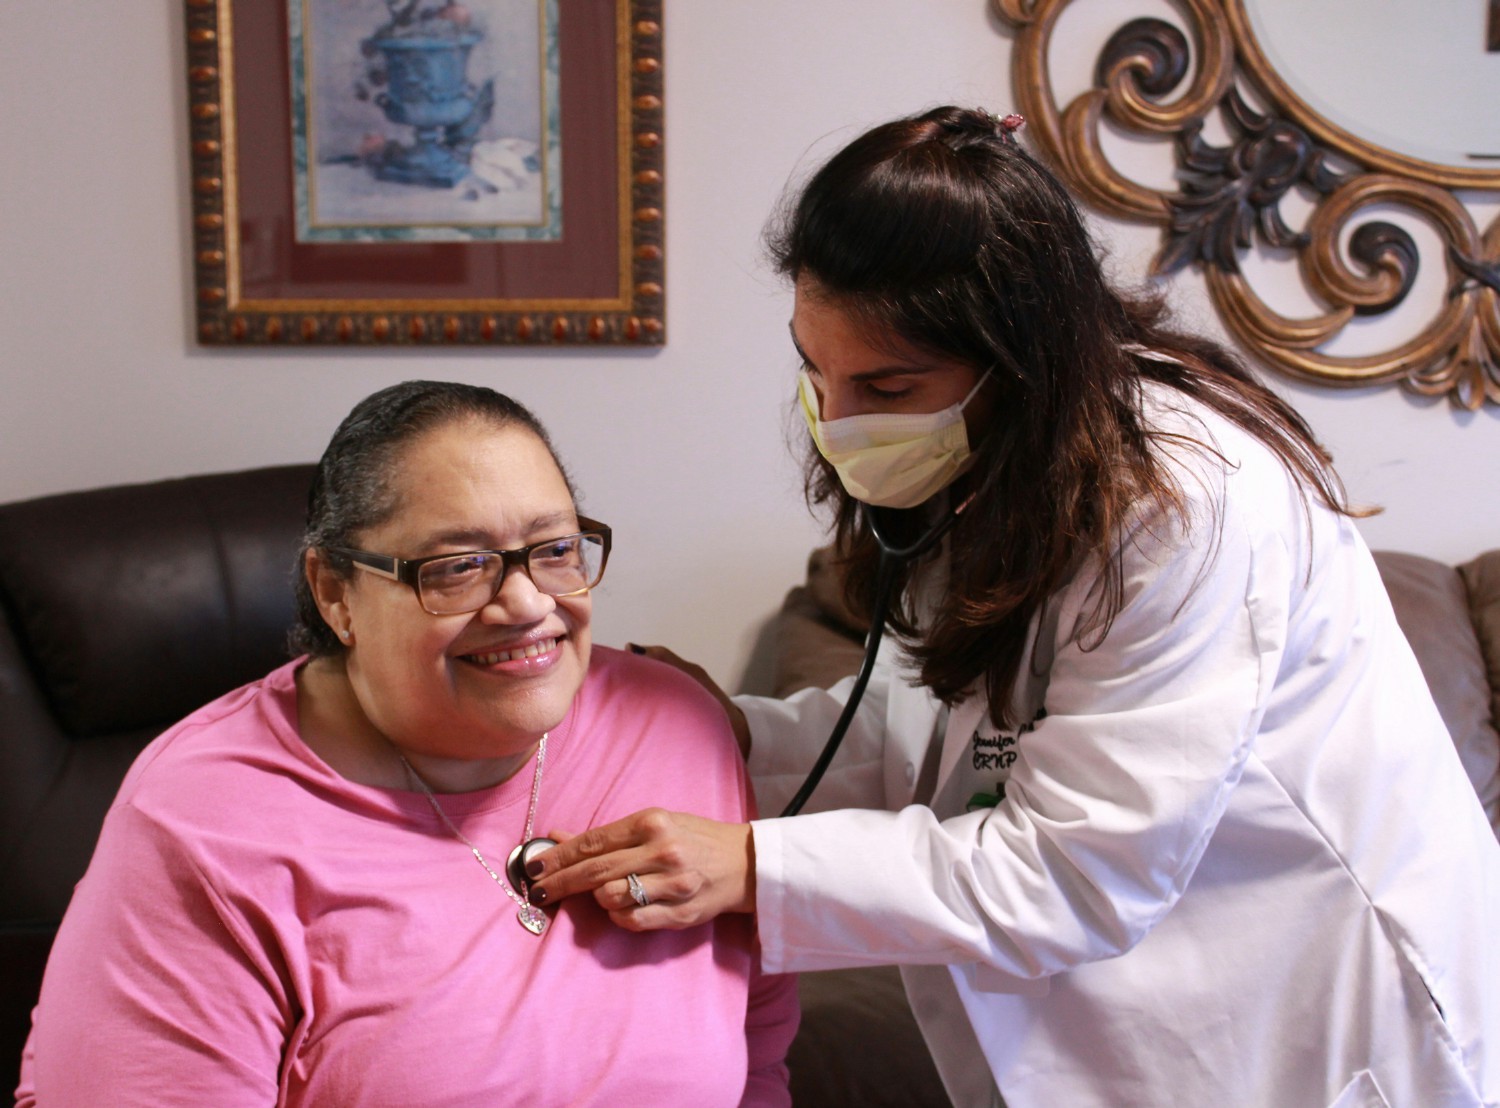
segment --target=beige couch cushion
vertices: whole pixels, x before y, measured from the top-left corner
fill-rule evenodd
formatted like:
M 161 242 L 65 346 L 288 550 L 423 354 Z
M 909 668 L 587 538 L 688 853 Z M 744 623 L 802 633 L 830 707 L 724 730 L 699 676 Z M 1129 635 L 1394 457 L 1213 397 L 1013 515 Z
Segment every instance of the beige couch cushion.
M 1415 653 L 1465 767 L 1492 824 L 1500 835 L 1500 739 L 1495 726 L 1497 704 L 1492 685 L 1500 671 L 1500 555 L 1487 555 L 1466 567 L 1463 573 L 1446 564 L 1413 554 L 1383 551 L 1375 556 L 1400 624 Z M 1483 648 L 1474 623 L 1480 612 L 1474 602 L 1477 592 L 1487 589 L 1488 649 Z
M 1500 724 L 1500 550 L 1492 550 L 1457 568 L 1467 590 L 1470 612 L 1483 658 L 1491 692 L 1491 724 Z M 1477 785 L 1493 824 L 1500 835 L 1500 768 L 1496 768 L 1488 786 Z
M 804 688 L 827 688 L 859 669 L 867 623 L 849 610 L 843 601 L 842 586 L 832 551 L 825 546 L 810 553 L 806 582 L 790 591 L 771 629 L 772 695 L 782 698 Z

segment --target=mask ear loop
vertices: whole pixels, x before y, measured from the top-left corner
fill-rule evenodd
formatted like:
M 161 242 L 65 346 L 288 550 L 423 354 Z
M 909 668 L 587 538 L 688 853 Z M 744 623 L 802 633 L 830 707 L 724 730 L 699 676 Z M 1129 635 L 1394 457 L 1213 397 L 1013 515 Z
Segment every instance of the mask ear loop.
M 960 411 L 964 410 L 984 385 L 994 373 L 994 367 L 990 366 L 979 378 L 975 385 L 958 406 Z
M 880 513 L 896 510 L 866 506 L 865 515 L 879 547 L 875 601 L 863 659 L 848 699 L 819 756 L 799 790 L 780 814 L 784 818 L 798 814 L 822 779 L 845 736 L 871 677 L 882 638 L 897 573 L 901 566 L 930 549 L 954 524 L 973 498 L 973 493 L 914 542 L 905 547 L 896 547 L 889 540 L 879 520 Z

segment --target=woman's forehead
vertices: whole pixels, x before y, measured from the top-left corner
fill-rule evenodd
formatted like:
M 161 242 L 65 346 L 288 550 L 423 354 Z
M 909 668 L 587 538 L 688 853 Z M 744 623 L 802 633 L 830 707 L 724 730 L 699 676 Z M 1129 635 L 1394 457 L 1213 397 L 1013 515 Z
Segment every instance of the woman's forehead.
M 489 535 L 495 540 L 573 523 L 577 514 L 566 480 L 546 444 L 530 429 L 518 424 L 502 427 L 470 421 L 435 428 L 416 438 L 395 460 L 390 480 L 396 503 L 387 523 L 408 537 L 431 541 L 463 535 Z
M 566 485 L 562 474 L 546 443 L 531 428 L 519 423 L 498 424 L 480 419 L 468 418 L 452 421 L 427 429 L 410 440 L 396 455 L 392 462 L 393 476 L 414 475 L 420 476 L 429 471 L 452 470 L 460 472 L 491 470 L 514 473 L 530 481 L 550 480 Z

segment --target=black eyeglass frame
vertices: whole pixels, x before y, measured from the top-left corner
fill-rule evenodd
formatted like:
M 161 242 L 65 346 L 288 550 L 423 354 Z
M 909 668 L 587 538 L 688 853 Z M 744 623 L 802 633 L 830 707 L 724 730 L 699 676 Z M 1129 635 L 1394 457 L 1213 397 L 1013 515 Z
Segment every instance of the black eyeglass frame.
M 327 552 L 344 556 L 361 568 L 391 580 L 408 585 L 413 591 L 423 610 L 433 615 L 454 615 L 468 612 L 433 612 L 424 602 L 420 585 L 420 570 L 424 565 L 442 560 L 482 554 L 493 555 L 502 558 L 502 570 L 496 580 L 495 590 L 484 603 L 468 611 L 478 611 L 490 603 L 499 592 L 511 567 L 518 566 L 537 589 L 547 595 L 566 597 L 582 595 L 596 587 L 604 574 L 612 547 L 612 529 L 602 522 L 579 516 L 580 531 L 553 537 L 510 550 L 484 549 L 458 551 L 415 559 L 405 559 L 352 548 L 331 546 L 324 548 Z M 602 550 L 598 575 L 585 587 L 563 593 L 550 593 L 537 584 L 532 574 L 529 562 L 532 551 L 564 540 L 595 537 L 601 540 Z

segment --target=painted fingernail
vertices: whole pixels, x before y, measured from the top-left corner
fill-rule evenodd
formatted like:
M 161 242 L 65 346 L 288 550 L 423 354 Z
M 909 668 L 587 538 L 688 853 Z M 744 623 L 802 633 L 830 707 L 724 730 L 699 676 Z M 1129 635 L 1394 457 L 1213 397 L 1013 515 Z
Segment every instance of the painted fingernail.
M 534 880 L 541 877 L 544 871 L 544 865 L 538 858 L 527 862 L 525 866 L 525 870 L 528 877 Z
M 530 892 L 529 898 L 534 905 L 538 906 L 542 906 L 546 904 L 548 899 L 547 893 L 545 889 L 533 888 Z
M 627 649 L 631 652 L 640 655 L 644 655 L 646 651 L 645 647 L 632 643 L 627 643 Z

